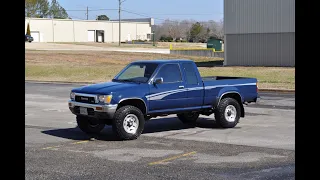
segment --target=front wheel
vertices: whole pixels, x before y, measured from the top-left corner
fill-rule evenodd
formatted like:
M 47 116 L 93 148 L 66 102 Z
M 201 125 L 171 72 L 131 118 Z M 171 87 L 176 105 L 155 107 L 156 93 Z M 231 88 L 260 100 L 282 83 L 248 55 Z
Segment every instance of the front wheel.
M 137 109 L 139 108 L 132 106 L 128 105 L 122 107 L 117 110 L 114 116 L 113 123 L 113 130 L 121 140 L 130 140 L 137 139 L 141 134 L 144 128 L 145 121 L 144 116 L 140 109 Z
M 238 123 L 240 118 L 241 108 L 237 100 L 236 100 L 232 98 L 224 98 L 223 100 L 222 98 L 215 112 L 215 118 L 218 125 L 224 128 L 231 128 L 235 127 Z
M 105 125 L 101 120 L 94 118 L 82 116 L 77 116 L 76 118 L 78 126 L 82 131 L 89 134 L 92 133 L 98 133 L 102 131 Z

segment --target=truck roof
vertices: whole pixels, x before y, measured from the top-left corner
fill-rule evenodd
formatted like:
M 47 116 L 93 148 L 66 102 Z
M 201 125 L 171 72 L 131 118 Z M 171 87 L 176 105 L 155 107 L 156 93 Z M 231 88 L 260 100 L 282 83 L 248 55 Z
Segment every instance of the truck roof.
M 134 63 L 154 63 L 161 64 L 170 62 L 172 63 L 187 62 L 193 62 L 192 60 L 184 59 L 159 59 L 155 60 L 140 60 L 132 62 Z

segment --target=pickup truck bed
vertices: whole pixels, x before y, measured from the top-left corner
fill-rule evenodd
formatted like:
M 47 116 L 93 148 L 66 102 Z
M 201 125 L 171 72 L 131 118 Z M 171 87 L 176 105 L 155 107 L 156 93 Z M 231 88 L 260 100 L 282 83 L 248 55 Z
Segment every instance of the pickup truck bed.
M 220 89 L 228 87 L 228 92 L 233 91 L 231 90 L 239 91 L 241 92 L 243 99 L 243 103 L 247 103 L 256 102 L 258 97 L 257 92 L 258 91 L 257 86 L 257 80 L 254 78 L 243 77 L 213 76 L 209 76 L 205 77 L 201 77 L 203 81 L 205 89 L 215 89 L 215 87 L 217 92 Z M 210 96 L 210 93 L 207 94 Z M 214 93 L 216 92 L 211 92 Z

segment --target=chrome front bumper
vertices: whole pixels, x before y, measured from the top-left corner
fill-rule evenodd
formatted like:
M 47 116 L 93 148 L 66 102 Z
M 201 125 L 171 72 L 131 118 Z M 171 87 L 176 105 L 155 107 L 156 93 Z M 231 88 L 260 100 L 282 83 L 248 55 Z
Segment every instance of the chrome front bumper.
M 69 108 L 72 113 L 76 115 L 81 115 L 80 113 L 76 111 L 76 108 L 83 107 L 89 108 L 93 110 L 93 114 L 87 116 L 90 116 L 98 118 L 103 118 L 112 119 L 117 109 L 118 104 L 100 105 L 102 104 L 90 104 L 78 102 L 71 100 L 69 100 L 68 103 Z

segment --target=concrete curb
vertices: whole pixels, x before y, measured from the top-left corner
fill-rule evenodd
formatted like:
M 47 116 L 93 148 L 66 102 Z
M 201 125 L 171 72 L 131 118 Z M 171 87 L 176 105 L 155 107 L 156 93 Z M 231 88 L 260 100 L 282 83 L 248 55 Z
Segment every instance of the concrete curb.
M 57 81 L 43 81 L 29 80 L 25 80 L 26 83 L 30 83 L 47 84 L 72 84 L 83 85 L 94 84 L 98 82 L 73 82 Z M 259 92 L 270 92 L 287 93 L 295 93 L 295 90 L 289 89 L 259 89 Z
M 295 90 L 289 89 L 259 89 L 259 92 L 275 92 L 278 93 L 276 92 L 281 93 L 295 93 Z

